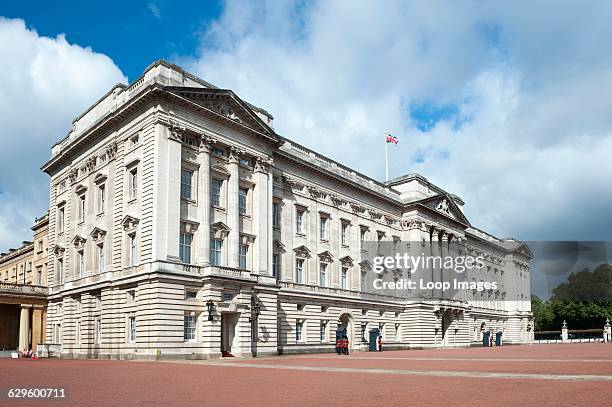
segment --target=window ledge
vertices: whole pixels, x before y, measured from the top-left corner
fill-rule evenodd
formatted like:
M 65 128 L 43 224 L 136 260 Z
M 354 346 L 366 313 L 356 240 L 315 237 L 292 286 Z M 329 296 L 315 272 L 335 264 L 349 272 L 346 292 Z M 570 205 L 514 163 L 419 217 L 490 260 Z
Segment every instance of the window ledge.
M 127 203 L 130 204 L 134 203 L 137 199 L 136 197 L 132 197 L 128 199 Z
M 211 205 L 212 208 L 218 211 L 222 212 L 226 212 L 226 209 L 224 207 L 213 205 Z
M 296 233 L 296 236 L 299 237 L 304 237 L 304 238 L 306 237 L 305 233 Z
M 181 201 L 186 202 L 190 204 L 196 204 L 196 200 L 195 200 L 191 198 L 180 197 Z

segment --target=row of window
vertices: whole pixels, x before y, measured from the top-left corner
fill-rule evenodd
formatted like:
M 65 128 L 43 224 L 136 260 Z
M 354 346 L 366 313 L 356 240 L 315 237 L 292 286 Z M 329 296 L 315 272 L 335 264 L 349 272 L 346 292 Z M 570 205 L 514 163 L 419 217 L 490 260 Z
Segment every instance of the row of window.
M 104 183 L 98 183 L 96 190 L 96 204 L 97 214 L 103 214 L 106 208 L 107 197 L 106 184 Z M 128 170 L 128 183 L 129 199 L 134 199 L 137 197 L 139 184 L 138 175 L 138 169 L 135 167 Z M 79 223 L 84 222 L 87 208 L 87 201 L 86 192 L 77 194 L 77 218 Z M 58 209 L 57 218 L 57 232 L 60 233 L 64 232 L 65 226 L 65 207 L 61 205 Z
M 303 336 L 304 328 L 304 320 L 297 320 L 295 327 L 295 342 L 304 342 L 304 334 Z M 328 325 L 328 321 L 320 321 L 319 328 L 319 340 L 322 342 L 328 341 L 327 337 Z M 395 340 L 399 341 L 401 338 L 400 324 L 395 324 Z M 383 333 L 384 329 L 384 324 L 379 324 L 379 328 Z
M 196 340 L 197 316 L 192 314 L 184 316 L 184 342 L 192 342 Z M 127 342 L 133 343 L 136 342 L 137 334 L 136 316 L 128 316 L 126 323 L 127 333 L 126 338 Z M 102 329 L 101 318 L 97 317 L 94 321 L 94 343 L 98 344 L 102 343 Z M 82 344 L 82 336 L 81 321 L 77 320 L 75 323 L 75 344 Z M 55 343 L 61 343 L 62 339 L 61 324 L 56 322 L 53 329 L 53 335 Z
M 128 266 L 136 266 L 138 259 L 138 251 L 136 235 L 135 232 L 127 235 L 127 251 L 128 255 L 127 262 Z M 86 276 L 86 258 L 84 248 L 79 248 L 76 253 L 76 261 L 75 265 L 76 277 L 81 278 Z M 104 242 L 95 244 L 95 253 L 96 257 L 95 270 L 96 273 L 102 273 L 105 269 L 105 261 Z M 56 259 L 55 276 L 55 280 L 56 284 L 63 284 L 64 264 L 63 258 Z

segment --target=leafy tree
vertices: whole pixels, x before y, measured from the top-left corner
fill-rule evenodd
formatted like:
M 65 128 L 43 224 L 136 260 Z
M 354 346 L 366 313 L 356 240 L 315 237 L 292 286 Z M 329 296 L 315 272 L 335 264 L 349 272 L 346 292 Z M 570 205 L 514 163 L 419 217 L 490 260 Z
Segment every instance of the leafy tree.
M 549 301 L 543 301 L 536 296 L 532 296 L 532 309 L 536 331 L 549 330 L 559 330 L 564 320 L 568 322 L 569 329 L 579 329 L 602 328 L 606 318 L 612 317 L 612 264 L 603 264 L 595 268 L 592 272 L 587 269 L 569 275 L 567 282 L 562 283 L 552 290 L 553 295 Z

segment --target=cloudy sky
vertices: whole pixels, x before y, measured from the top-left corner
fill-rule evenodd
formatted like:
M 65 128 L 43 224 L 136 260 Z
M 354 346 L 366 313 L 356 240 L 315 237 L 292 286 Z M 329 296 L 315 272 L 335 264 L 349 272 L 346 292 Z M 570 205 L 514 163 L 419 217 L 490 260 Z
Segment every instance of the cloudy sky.
M 85 6 L 80 3 L 47 6 L 25 1 L 0 8 L 0 51 L 4 61 L 0 82 L 0 247 L 1 251 L 31 237 L 30 225 L 48 206 L 48 178 L 38 170 L 49 157 L 51 144 L 65 135 L 73 118 L 117 82 L 134 81 L 152 60 L 164 58 L 221 87 L 234 89 L 239 96 L 273 113 L 277 132 L 383 181 L 384 177 L 384 131 L 393 133 L 401 142 L 390 151 L 390 176 L 416 172 L 466 200 L 466 214 L 473 224 L 501 237 L 512 236 L 525 240 L 612 240 L 612 23 L 612 5 L 594 2 L 546 2 L 515 4 L 476 1 L 472 2 L 266 1 L 258 3 L 239 1 L 175 4 L 169 1 L 107 2 L 99 6 Z

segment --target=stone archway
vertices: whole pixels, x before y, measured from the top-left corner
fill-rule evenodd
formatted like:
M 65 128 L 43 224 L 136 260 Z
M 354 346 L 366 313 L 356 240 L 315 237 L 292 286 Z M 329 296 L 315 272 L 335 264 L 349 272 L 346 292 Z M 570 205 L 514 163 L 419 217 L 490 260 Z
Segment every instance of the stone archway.
M 352 350 L 355 346 L 354 323 L 352 315 L 349 313 L 344 313 L 340 315 L 338 322 L 338 327 L 341 329 L 346 329 L 348 340 L 349 338 L 349 345 Z

